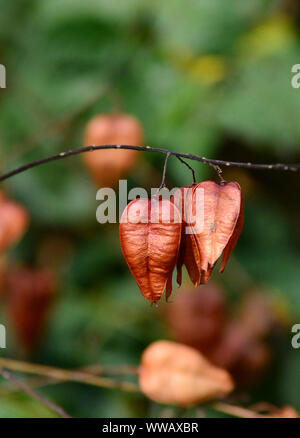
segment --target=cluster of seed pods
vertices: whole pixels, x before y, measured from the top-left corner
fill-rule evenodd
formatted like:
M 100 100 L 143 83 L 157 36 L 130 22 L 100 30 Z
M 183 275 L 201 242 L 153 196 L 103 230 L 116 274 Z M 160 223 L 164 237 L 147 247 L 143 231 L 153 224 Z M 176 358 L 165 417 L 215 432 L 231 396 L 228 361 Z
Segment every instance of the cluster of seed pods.
M 166 288 L 166 299 L 170 296 L 172 289 L 172 276 L 174 268 L 177 264 L 177 281 L 180 286 L 182 279 L 182 266 L 185 265 L 191 280 L 195 286 L 207 283 L 219 258 L 223 254 L 220 270 L 222 273 L 242 231 L 244 219 L 244 209 L 242 192 L 238 182 L 225 182 L 218 184 L 212 181 L 205 181 L 188 187 L 182 187 L 176 191 L 171 200 L 162 199 L 158 196 L 150 200 L 146 199 L 137 199 L 129 203 L 123 213 L 120 225 L 120 238 L 122 250 L 127 263 L 143 295 L 152 302 L 158 302 Z

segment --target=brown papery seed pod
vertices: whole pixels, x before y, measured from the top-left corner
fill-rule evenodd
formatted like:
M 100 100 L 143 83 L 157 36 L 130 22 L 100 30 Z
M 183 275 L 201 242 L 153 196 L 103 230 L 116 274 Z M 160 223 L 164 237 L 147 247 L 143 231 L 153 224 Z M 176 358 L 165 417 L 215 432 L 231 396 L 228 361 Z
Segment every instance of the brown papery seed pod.
M 182 282 L 182 266 L 185 265 L 192 283 L 196 286 L 200 285 L 201 277 L 201 261 L 200 254 L 194 234 L 188 232 L 191 225 L 188 221 L 188 208 L 190 208 L 193 186 L 185 186 L 187 187 L 182 187 L 176 191 L 173 198 L 173 202 L 181 212 L 182 216 L 182 225 L 181 242 L 177 264 L 177 282 L 180 286 Z
M 270 364 L 271 356 L 271 351 L 270 347 L 267 343 L 253 337 L 251 333 L 241 324 L 239 320 L 231 320 L 223 329 L 223 335 L 216 344 L 215 349 L 210 354 L 210 360 L 217 365 L 225 368 L 230 371 L 239 386 L 248 386 L 257 383 L 262 376 L 266 368 Z
M 181 217 L 180 213 L 174 204 L 167 200 L 153 198 L 152 200 L 144 199 L 137 199 L 128 204 L 123 213 L 120 223 L 120 237 L 121 247 L 126 261 L 143 295 L 152 302 L 157 302 L 161 297 L 166 287 L 167 298 L 171 293 L 172 289 L 172 273 L 176 263 L 180 244 L 181 232 Z
M 284 330 L 285 322 L 276 306 L 277 304 L 275 300 L 273 301 L 270 295 L 260 290 L 251 290 L 244 298 L 242 302 L 238 317 L 240 323 L 254 339 L 266 339 L 273 333 L 279 333 Z M 286 321 L 287 324 L 290 323 Z
M 224 293 L 216 283 L 212 282 L 207 285 L 203 285 L 199 291 L 192 288 L 184 288 L 176 297 L 171 306 L 167 306 L 167 320 L 175 340 L 194 347 L 198 349 L 203 353 L 207 355 L 210 351 L 214 349 L 219 339 L 222 335 L 223 328 L 227 319 L 226 301 Z
M 196 244 L 200 253 L 201 265 L 201 282 L 206 283 L 209 279 L 213 269 L 218 259 L 224 250 L 222 265 L 220 271 L 223 271 L 241 233 L 243 225 L 243 202 L 242 193 L 239 184 L 235 182 L 230 182 L 219 184 L 212 181 L 205 181 L 193 187 L 193 194 L 191 201 L 194 207 L 197 191 L 203 190 L 203 223 L 198 223 L 194 230 Z
M 185 407 L 205 402 L 226 395 L 232 391 L 234 387 L 232 379 L 228 372 L 211 364 L 201 353 L 194 349 L 185 345 L 167 341 L 157 341 L 149 346 L 143 353 L 139 373 L 139 382 L 141 389 L 145 395 L 156 402 L 170 404 Z
M 2 194 L 0 194 L 0 252 L 2 252 L 11 246 L 16 244 L 23 236 L 28 227 L 29 221 L 29 215 L 26 208 L 14 201 L 7 198 Z
M 47 269 L 32 269 L 22 267 L 17 269 L 11 270 L 7 278 L 6 295 L 8 306 L 10 319 L 16 332 L 19 341 L 28 352 L 32 352 L 35 348 L 42 335 L 50 305 L 54 297 L 56 282 L 52 273 Z
M 121 113 L 112 113 L 110 114 L 100 114 L 94 117 L 87 125 L 84 138 L 84 142 L 85 146 L 96 145 L 106 145 L 113 144 L 134 145 L 132 146 L 142 145 L 144 141 L 144 134 L 142 125 L 136 118 L 130 115 Z M 138 151 L 121 149 L 118 150 L 109 149 L 105 150 L 101 150 L 83 154 L 83 159 L 93 178 L 98 185 L 111 187 L 118 183 L 119 179 L 128 173 L 136 163 L 138 155 Z

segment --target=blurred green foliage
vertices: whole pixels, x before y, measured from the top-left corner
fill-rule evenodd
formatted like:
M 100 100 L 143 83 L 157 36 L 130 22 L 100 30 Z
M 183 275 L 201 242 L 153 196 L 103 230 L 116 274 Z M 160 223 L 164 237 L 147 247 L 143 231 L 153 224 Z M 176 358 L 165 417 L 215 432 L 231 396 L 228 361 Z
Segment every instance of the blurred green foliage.
M 300 162 L 300 91 L 291 87 L 291 66 L 299 62 L 299 45 L 298 16 L 291 13 L 290 2 L 265 0 L 226 0 L 175 0 L 161 1 L 139 0 L 17 0 L 8 2 L 0 0 L 0 60 L 7 68 L 7 90 L 0 90 L 0 144 L 1 170 L 5 171 L 25 162 L 82 145 L 83 130 L 90 117 L 99 112 L 121 109 L 138 117 L 144 125 L 147 145 L 234 161 L 279 162 Z M 151 307 L 141 295 L 125 264 L 119 245 L 117 226 L 96 223 L 96 189 L 78 156 L 34 169 L 8 180 L 3 186 L 10 195 L 27 206 L 31 215 L 31 227 L 24 239 L 9 255 L 12 263 L 38 264 L 45 252 L 48 264 L 56 270 L 60 283 L 50 321 L 39 349 L 31 360 L 41 363 L 69 368 L 95 364 L 138 364 L 142 351 L 151 341 L 171 337 L 163 316 L 166 304 L 162 302 L 158 309 Z M 216 271 L 214 277 L 223 282 L 230 299 L 239 300 L 253 284 L 275 297 L 289 314 L 291 322 L 300 322 L 300 242 L 299 175 L 279 172 L 245 171 L 231 169 L 227 177 L 241 182 L 246 195 L 246 224 L 233 261 L 222 278 Z M 165 408 L 152 403 L 141 396 L 68 383 L 44 388 L 42 392 L 60 404 L 74 416 L 85 417 L 147 416 L 164 415 Z M 276 363 L 267 379 L 259 388 L 248 394 L 248 401 L 266 400 L 279 405 L 292 404 L 300 411 L 300 351 L 292 350 L 289 335 L 278 348 Z M 163 157 L 144 153 L 129 179 L 129 186 L 156 187 L 160 180 Z M 23 394 L 1 397 L 0 416 L 49 416 L 53 415 Z M 169 163 L 167 178 L 169 187 L 187 184 L 192 180 L 186 167 L 173 159 Z M 7 357 L 22 358 L 21 350 L 9 327 Z M 210 168 L 195 163 L 198 178 L 215 177 Z M 46 251 L 50 240 L 58 243 L 56 252 Z

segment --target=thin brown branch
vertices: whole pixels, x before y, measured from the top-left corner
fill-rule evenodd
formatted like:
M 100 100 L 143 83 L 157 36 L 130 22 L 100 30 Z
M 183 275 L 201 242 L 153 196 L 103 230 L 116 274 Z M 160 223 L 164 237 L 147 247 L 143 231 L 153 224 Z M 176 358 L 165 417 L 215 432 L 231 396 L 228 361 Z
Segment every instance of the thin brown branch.
M 128 374 L 134 375 L 138 374 L 138 368 L 137 366 L 123 365 L 109 365 L 105 366 L 98 366 L 98 372 L 97 370 L 96 365 L 93 371 L 89 371 L 95 374 L 118 375 L 130 375 Z M 90 367 L 87 367 L 87 370 L 90 370 Z
M 160 148 L 153 148 L 148 146 L 116 145 L 88 146 L 63 152 L 28 163 L 10 171 L 0 176 L 0 182 L 5 180 L 13 176 L 35 167 L 54 161 L 55 161 L 79 154 L 98 150 L 117 149 L 124 149 L 159 153 L 171 156 L 171 155 L 204 163 L 207 164 L 216 165 L 222 167 L 233 167 L 262 170 L 272 170 L 295 171 L 300 170 L 300 164 L 285 164 L 281 163 L 271 164 L 259 164 L 247 162 L 240 162 L 226 161 L 215 159 L 209 159 L 205 157 L 201 157 L 197 155 L 178 152 Z
M 34 364 L 27 362 L 4 358 L 0 358 L 0 367 L 24 373 L 41 375 L 62 381 L 72 381 L 104 388 L 109 388 L 118 389 L 130 392 L 139 392 L 139 388 L 134 383 L 114 380 L 109 378 L 99 377 L 82 371 L 68 370 L 49 366 Z
M 92 365 L 82 368 L 78 368 L 74 370 L 80 371 L 95 375 L 117 376 L 132 375 L 136 375 L 138 372 L 138 367 L 134 366 L 125 365 L 115 366 L 116 365 L 103 366 L 96 364 L 97 365 Z M 26 379 L 25 383 L 32 388 L 38 388 L 50 385 L 55 385 L 61 383 L 61 380 L 57 380 L 52 377 L 44 376 L 35 376 Z M 14 387 L 9 386 L 0 388 L 0 397 L 9 394 L 14 393 L 19 391 L 19 389 Z
M 166 174 L 168 161 L 170 156 L 171 156 L 171 152 L 170 152 L 166 154 L 165 162 L 164 163 L 162 179 L 160 186 L 158 190 L 158 194 L 162 188 L 165 187 Z
M 18 379 L 11 374 L 11 373 L 4 369 L 0 368 L 0 372 L 1 376 L 7 380 L 8 380 L 20 389 L 28 394 L 43 404 L 60 416 L 64 418 L 72 418 L 64 409 L 54 403 L 43 396 L 34 391 L 33 389 L 24 382 Z
M 222 184 L 226 183 L 225 179 L 224 179 L 222 174 L 223 172 L 223 171 L 219 165 L 217 165 L 210 163 L 210 165 L 216 172 L 220 180 L 221 184 Z
M 261 418 L 262 416 L 255 412 L 249 409 L 234 405 L 222 402 L 217 402 L 211 405 L 211 407 L 217 411 L 236 417 L 245 418 Z
M 188 163 L 179 156 L 177 156 L 177 159 L 184 164 L 191 170 L 193 178 L 193 183 L 196 183 L 196 180 L 195 171 L 192 166 L 188 165 L 190 164 Z

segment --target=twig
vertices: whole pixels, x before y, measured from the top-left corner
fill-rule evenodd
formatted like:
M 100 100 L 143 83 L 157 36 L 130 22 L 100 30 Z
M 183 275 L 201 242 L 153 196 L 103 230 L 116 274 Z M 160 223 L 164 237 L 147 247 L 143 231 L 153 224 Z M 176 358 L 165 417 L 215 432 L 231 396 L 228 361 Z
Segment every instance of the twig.
M 178 160 L 184 164 L 191 170 L 193 178 L 193 183 L 196 183 L 196 180 L 195 171 L 192 166 L 191 166 L 184 160 L 179 156 L 177 156 Z
M 222 184 L 226 183 L 225 179 L 224 179 L 222 174 L 223 172 L 219 165 L 217 165 L 210 163 L 210 165 L 216 172 L 221 182 L 221 184 Z
M 63 381 L 58 381 L 50 377 L 40 376 L 33 376 L 35 377 L 31 377 L 24 379 L 24 381 L 30 388 L 35 389 L 48 386 L 49 385 L 55 385 L 60 383 Z M 13 386 L 8 382 L 8 385 L 2 385 L 0 388 L 0 397 L 1 397 L 17 393 L 21 390 L 19 387 Z
M 165 187 L 166 174 L 168 161 L 170 156 L 171 156 L 171 152 L 168 152 L 166 155 L 165 161 L 164 163 L 162 179 L 160 186 L 157 192 L 158 194 L 162 188 Z
M 137 374 L 138 367 L 124 366 L 115 366 L 107 368 L 107 371 L 102 367 L 98 365 L 92 366 L 84 368 L 78 369 L 84 372 L 95 375 L 103 374 L 110 375 L 124 375 Z M 32 388 L 41 388 L 41 387 L 57 385 L 57 384 L 62 383 L 62 380 L 58 380 L 52 377 L 44 376 L 37 376 L 33 377 L 27 378 L 25 383 Z M 15 393 L 20 391 L 20 388 L 19 388 L 9 386 L 0 388 L 0 397 Z
M 83 370 L 92 374 L 96 374 L 115 375 L 136 375 L 138 372 L 138 368 L 137 366 L 125 365 L 92 365 L 84 368 Z
M 112 379 L 99 377 L 82 371 L 67 370 L 49 366 L 34 364 L 27 362 L 4 358 L 0 358 L 0 367 L 20 372 L 31 374 L 36 374 L 51 377 L 56 380 L 67 381 L 73 381 L 104 388 L 109 388 L 118 389 L 130 392 L 139 392 L 138 386 L 133 383 L 129 382 L 117 381 Z
M 138 372 L 138 367 L 134 366 L 124 365 L 117 366 L 113 365 L 106 366 L 96 365 L 92 365 L 82 368 L 76 369 L 76 371 L 80 371 L 95 375 L 119 375 L 117 376 L 126 375 L 136 375 Z M 38 388 L 50 385 L 55 385 L 61 383 L 61 380 L 57 380 L 52 377 L 44 376 L 38 376 L 26 379 L 26 383 L 32 388 Z M 18 391 L 18 389 L 10 387 L 0 388 L 0 397 L 9 394 L 13 393 Z
M 87 152 L 91 152 L 96 150 L 119 149 L 125 149 L 130 150 L 143 151 L 166 154 L 197 161 L 203 163 L 216 165 L 220 166 L 244 168 L 262 170 L 273 170 L 296 171 L 300 169 L 300 164 L 284 164 L 280 163 L 274 164 L 253 164 L 253 163 L 225 161 L 216 159 L 209 159 L 205 157 L 201 157 L 197 155 L 178 152 L 160 148 L 153 148 L 148 146 L 116 145 L 88 146 L 63 152 L 38 160 L 29 163 L 18 167 L 0 176 L 0 182 L 34 167 L 54 161 Z
M 0 373 L 5 379 L 10 381 L 11 382 L 16 386 L 43 404 L 63 418 L 72 418 L 64 409 L 54 403 L 43 396 L 42 396 L 36 392 L 29 386 L 24 382 L 14 377 L 11 373 L 4 369 L 0 368 Z
M 235 417 L 246 418 L 261 418 L 262 416 L 255 412 L 249 409 L 244 408 L 239 406 L 229 404 L 222 402 L 217 402 L 209 406 L 218 411 Z

